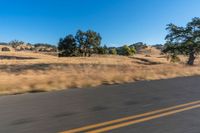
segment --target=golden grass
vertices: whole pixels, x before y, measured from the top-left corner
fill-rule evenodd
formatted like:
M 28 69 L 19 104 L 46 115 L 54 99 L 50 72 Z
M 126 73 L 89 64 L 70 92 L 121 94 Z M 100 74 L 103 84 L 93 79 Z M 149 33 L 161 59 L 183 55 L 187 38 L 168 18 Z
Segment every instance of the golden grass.
M 158 56 L 154 55 L 150 57 L 145 57 L 145 55 L 137 55 L 133 57 L 111 56 L 89 57 L 82 57 L 60 58 L 53 56 L 36 53 L 26 52 L 0 52 L 0 57 L 3 58 L 4 56 L 9 57 L 15 57 L 13 58 L 6 58 L 0 61 L 0 94 L 11 94 L 42 91 L 47 91 L 62 90 L 68 88 L 84 87 L 88 87 L 95 86 L 103 84 L 110 84 L 131 82 L 141 80 L 150 80 L 171 78 L 185 76 L 199 75 L 200 73 L 199 61 L 197 59 L 196 65 L 192 67 L 187 66 L 182 63 L 178 64 L 172 64 L 167 61 L 163 56 Z M 185 59 L 185 56 L 180 58 Z M 20 57 L 22 58 L 15 58 Z

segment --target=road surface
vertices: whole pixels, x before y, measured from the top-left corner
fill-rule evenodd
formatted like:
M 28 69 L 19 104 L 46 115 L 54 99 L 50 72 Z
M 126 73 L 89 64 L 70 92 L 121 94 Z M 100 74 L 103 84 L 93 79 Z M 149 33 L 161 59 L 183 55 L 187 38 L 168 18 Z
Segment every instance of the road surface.
M 119 133 L 200 133 L 200 76 L 195 76 L 193 77 L 177 78 L 173 79 L 152 81 L 144 81 L 119 85 L 114 85 L 102 86 L 94 88 L 76 89 L 54 92 L 40 93 L 26 94 L 0 97 L 0 133 L 72 133 L 79 132 L 96 133 L 100 132 Z

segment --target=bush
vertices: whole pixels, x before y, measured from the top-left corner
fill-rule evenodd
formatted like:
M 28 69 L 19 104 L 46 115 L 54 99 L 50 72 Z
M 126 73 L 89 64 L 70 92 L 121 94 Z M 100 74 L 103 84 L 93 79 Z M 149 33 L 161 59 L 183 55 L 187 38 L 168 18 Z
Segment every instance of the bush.
M 118 49 L 118 54 L 126 56 L 133 56 L 136 52 L 135 48 L 134 47 L 130 47 L 126 45 L 124 45 L 124 46 Z
M 97 53 L 100 54 L 109 54 L 109 50 L 105 44 L 103 47 L 101 47 L 97 48 Z
M 109 54 L 116 55 L 117 55 L 117 50 L 114 48 L 112 48 L 109 52 Z

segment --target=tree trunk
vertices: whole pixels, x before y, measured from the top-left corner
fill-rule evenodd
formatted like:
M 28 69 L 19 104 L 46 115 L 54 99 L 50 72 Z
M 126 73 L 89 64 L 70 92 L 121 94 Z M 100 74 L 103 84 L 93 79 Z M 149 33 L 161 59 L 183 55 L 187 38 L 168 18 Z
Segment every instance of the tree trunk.
M 84 55 L 86 58 L 87 54 L 87 50 L 85 46 L 84 51 Z
M 87 56 L 91 57 L 91 51 L 89 51 L 89 55 Z
M 189 55 L 189 59 L 187 64 L 189 65 L 193 65 L 194 63 L 195 57 L 195 53 L 193 52 L 192 51 Z

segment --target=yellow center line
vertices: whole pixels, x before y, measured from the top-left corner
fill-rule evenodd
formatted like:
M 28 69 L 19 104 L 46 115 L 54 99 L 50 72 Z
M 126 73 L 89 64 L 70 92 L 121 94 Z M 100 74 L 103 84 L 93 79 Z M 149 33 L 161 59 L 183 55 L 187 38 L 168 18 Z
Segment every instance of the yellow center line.
M 151 116 L 144 118 L 140 119 L 127 122 L 121 123 L 122 124 L 118 124 L 111 126 L 110 126 L 103 128 L 87 132 L 85 133 L 100 133 L 116 129 L 132 125 L 134 124 L 143 122 L 158 118 L 171 115 L 182 112 L 184 111 L 193 109 L 198 108 L 200 107 L 200 103 L 199 105 L 196 105 L 180 109 L 172 111 L 166 112 L 167 113 L 162 113 L 157 115 Z
M 166 108 L 153 111 L 137 115 L 130 116 L 122 118 L 121 118 L 114 120 L 109 121 L 96 124 L 94 124 L 78 128 L 74 129 L 61 132 L 62 133 L 75 133 L 83 131 L 88 130 L 95 128 L 98 128 L 104 126 L 109 126 L 111 124 L 120 123 L 118 122 L 123 122 L 125 121 L 134 119 L 147 116 L 155 114 L 160 113 L 167 111 L 168 111 L 179 108 L 191 105 L 200 103 L 200 100 L 196 101 L 184 104 L 174 106 Z

